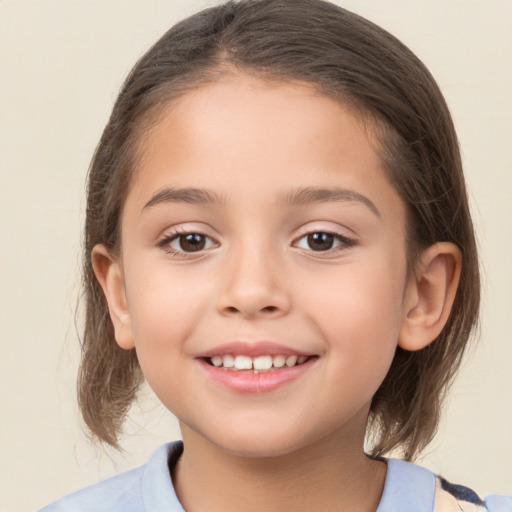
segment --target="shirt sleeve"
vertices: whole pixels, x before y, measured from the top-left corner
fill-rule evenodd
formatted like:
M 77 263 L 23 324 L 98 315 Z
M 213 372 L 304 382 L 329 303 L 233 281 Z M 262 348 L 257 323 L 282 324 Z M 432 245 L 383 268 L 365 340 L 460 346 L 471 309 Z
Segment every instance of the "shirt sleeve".
M 450 483 L 441 477 L 436 477 L 436 489 L 433 512 L 512 512 L 512 497 L 493 495 L 488 496 L 485 500 L 480 499 L 477 493 L 467 487 Z
M 512 496 L 491 495 L 486 498 L 485 502 L 486 510 L 489 512 L 512 512 Z

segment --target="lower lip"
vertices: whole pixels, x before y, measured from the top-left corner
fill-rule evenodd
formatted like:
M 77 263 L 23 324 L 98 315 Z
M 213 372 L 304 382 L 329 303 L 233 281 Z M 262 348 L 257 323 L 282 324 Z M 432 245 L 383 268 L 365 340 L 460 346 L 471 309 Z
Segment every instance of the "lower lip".
M 203 360 L 199 360 L 202 368 L 212 380 L 218 383 L 232 391 L 244 394 L 261 394 L 273 391 L 297 379 L 306 373 L 312 366 L 317 358 L 312 357 L 304 363 L 293 367 L 285 367 L 269 371 L 263 371 L 259 373 L 255 373 L 251 371 L 235 371 L 213 366 Z

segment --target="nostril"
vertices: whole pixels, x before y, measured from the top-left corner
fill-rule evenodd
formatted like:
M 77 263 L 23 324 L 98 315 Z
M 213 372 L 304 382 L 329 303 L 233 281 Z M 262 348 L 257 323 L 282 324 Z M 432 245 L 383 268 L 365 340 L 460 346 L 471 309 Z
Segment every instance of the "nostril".
M 279 311 L 279 308 L 275 306 L 271 305 L 270 306 L 266 306 L 254 311 L 254 314 L 257 314 L 257 311 L 264 314 L 273 314 Z M 241 308 L 238 308 L 234 306 L 227 306 L 224 311 L 230 314 L 244 313 L 243 312 L 245 311 Z

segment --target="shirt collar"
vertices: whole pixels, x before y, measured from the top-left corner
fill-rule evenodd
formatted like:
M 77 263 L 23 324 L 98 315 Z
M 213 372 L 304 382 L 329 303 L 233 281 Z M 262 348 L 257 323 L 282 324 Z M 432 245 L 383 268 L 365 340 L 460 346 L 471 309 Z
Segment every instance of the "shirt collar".
M 382 497 L 377 512 L 394 512 L 403 510 L 409 512 L 433 512 L 435 492 L 435 475 L 426 469 L 404 461 L 396 459 L 387 459 L 387 463 L 388 469 Z
M 398 511 L 417 512 L 432 512 L 435 494 L 435 476 L 429 470 L 398 459 L 387 459 L 387 473 L 382 497 L 376 512 L 394 512 Z M 162 446 L 155 452 L 146 465 L 141 483 L 143 501 L 147 512 L 184 512 L 173 487 L 168 467 L 172 467 L 183 451 L 183 444 L 180 440 Z
M 146 465 L 142 479 L 141 485 L 142 497 L 146 512 L 185 512 L 178 499 L 172 483 L 169 467 L 172 467 L 183 451 L 183 444 L 180 440 L 175 442 L 166 444 L 157 449 Z

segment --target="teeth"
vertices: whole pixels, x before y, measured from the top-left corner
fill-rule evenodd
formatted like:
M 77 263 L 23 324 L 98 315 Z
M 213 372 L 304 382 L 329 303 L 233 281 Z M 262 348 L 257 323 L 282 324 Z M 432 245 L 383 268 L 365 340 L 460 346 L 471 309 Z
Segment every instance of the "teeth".
M 212 356 L 210 360 L 212 365 L 216 367 L 222 367 L 226 369 L 243 370 L 266 371 L 270 370 L 274 368 L 292 367 L 296 365 L 302 364 L 308 360 L 308 356 L 300 356 L 294 355 L 290 356 L 278 355 L 275 356 L 267 355 L 258 356 L 254 358 L 248 356 L 240 355 L 235 356 L 228 354 L 223 356 Z
M 247 356 L 239 355 L 235 357 L 234 363 L 234 367 L 239 370 L 247 369 L 251 369 L 252 367 L 252 358 Z
M 230 355 L 226 355 L 222 357 L 223 362 L 223 366 L 226 368 L 230 368 L 233 367 L 235 363 L 235 359 Z
M 215 356 L 211 358 L 211 360 L 212 364 L 217 367 L 221 366 L 223 363 L 223 358 L 219 356 Z
M 273 363 L 273 360 L 271 356 L 260 356 L 253 359 L 253 366 L 255 370 L 267 370 L 271 368 Z
M 273 366 L 277 368 L 280 368 L 284 366 L 286 361 L 286 357 L 281 355 L 276 355 L 278 356 L 274 356 L 273 361 Z
M 288 367 L 292 367 L 293 366 L 297 363 L 298 357 L 296 356 L 289 356 L 286 360 L 286 364 Z

